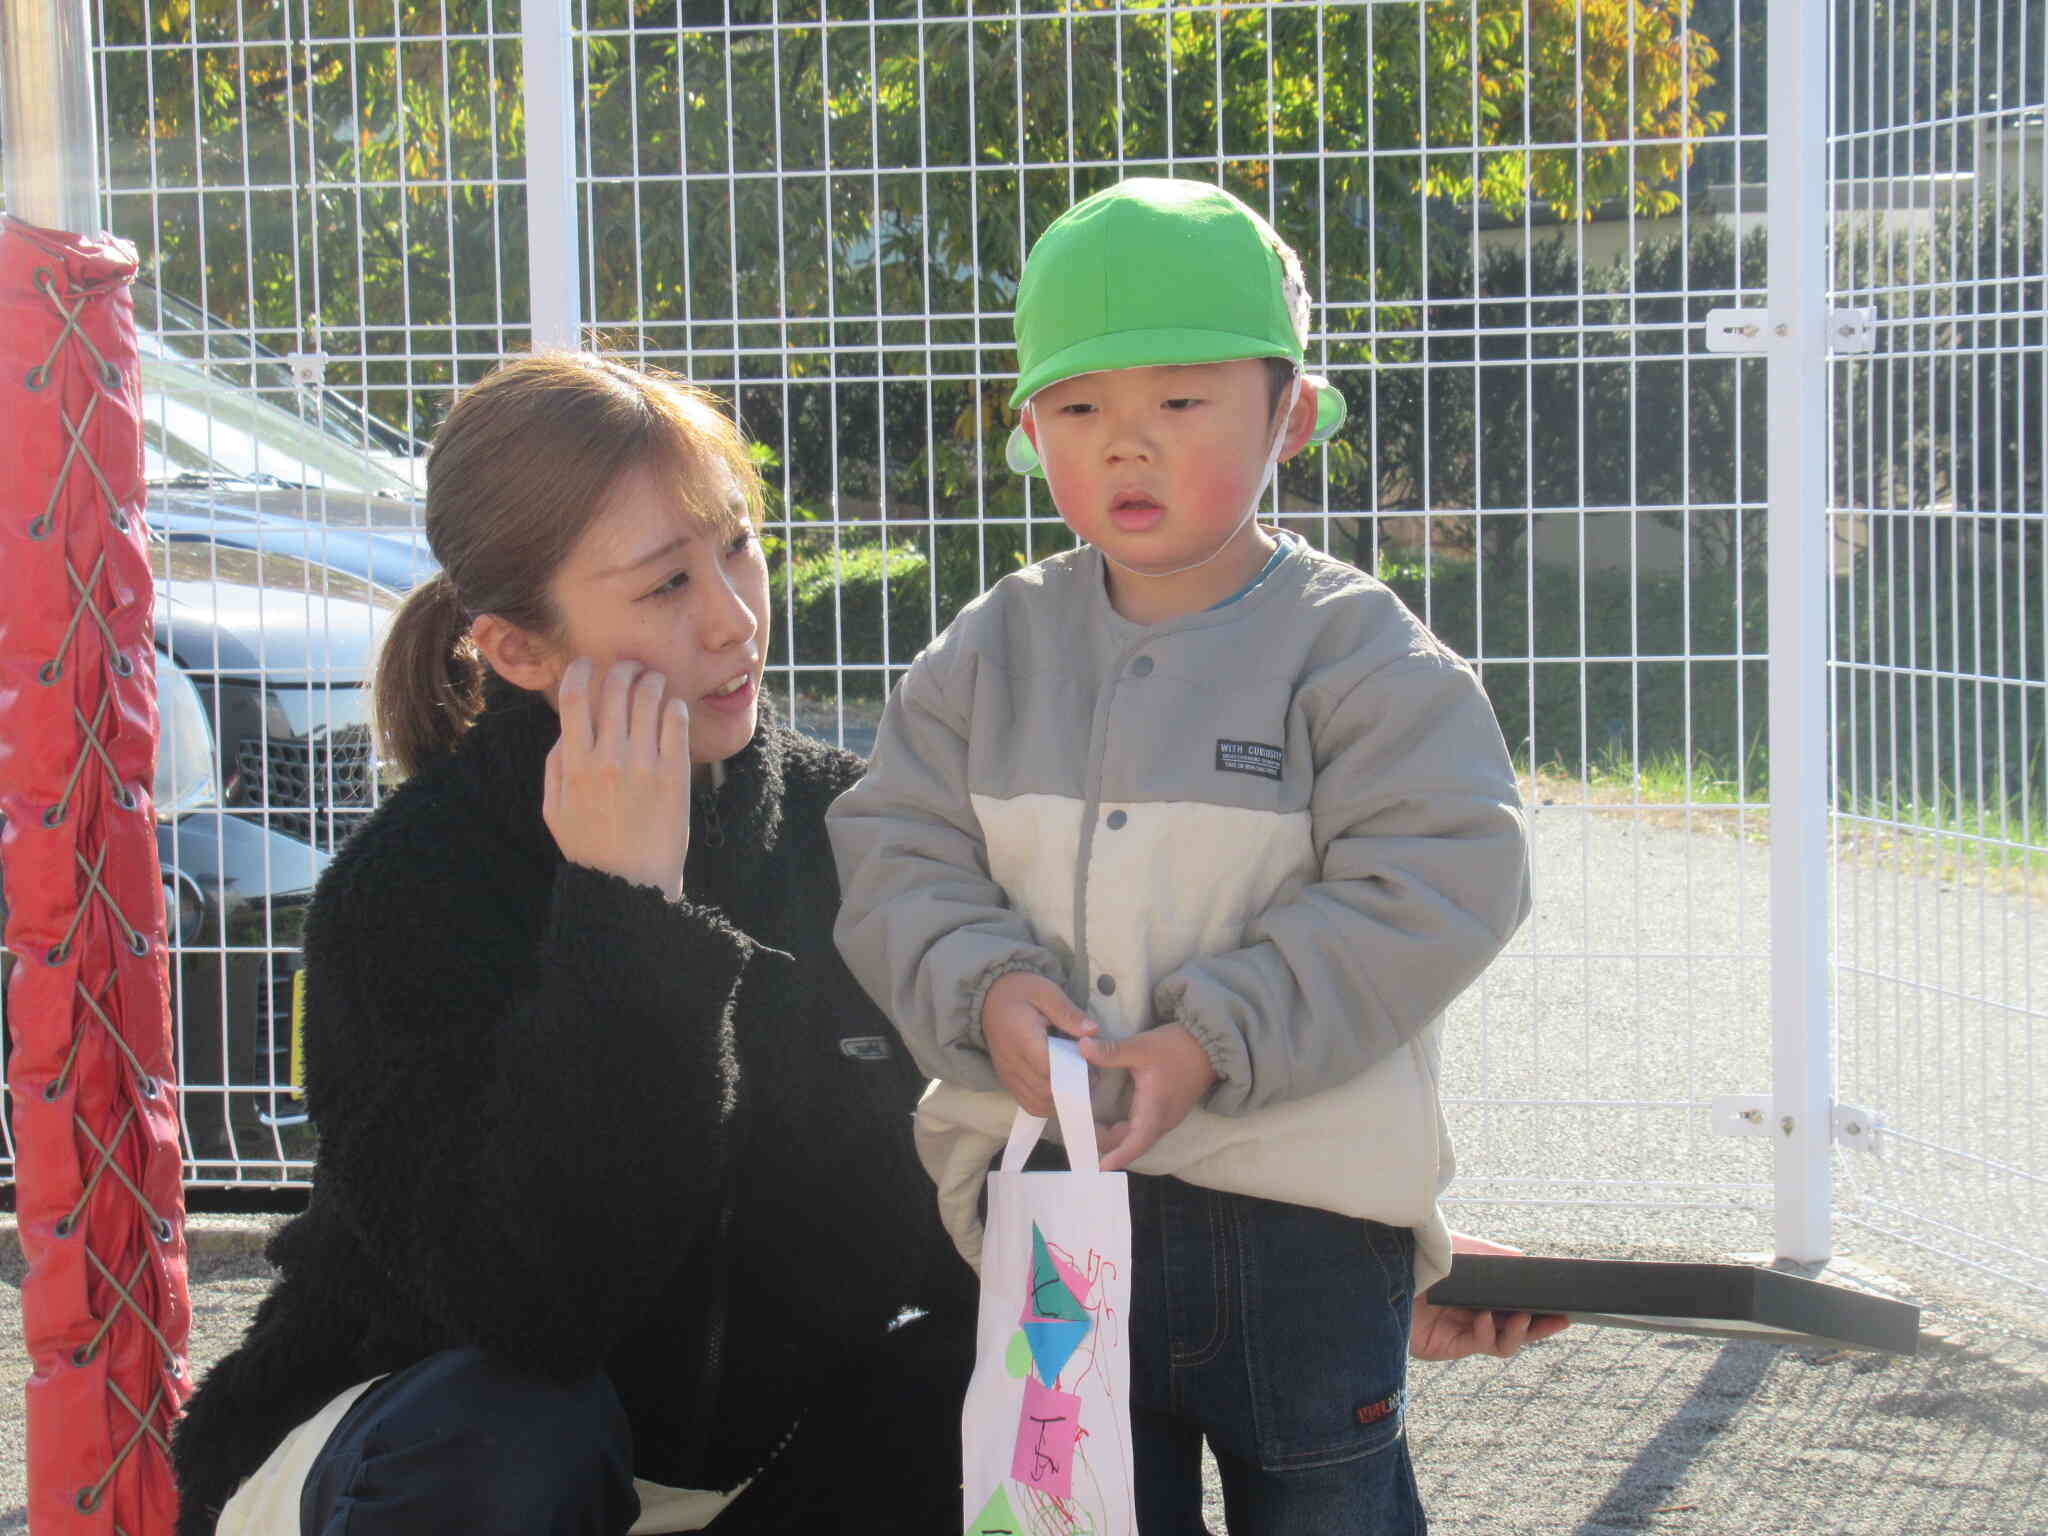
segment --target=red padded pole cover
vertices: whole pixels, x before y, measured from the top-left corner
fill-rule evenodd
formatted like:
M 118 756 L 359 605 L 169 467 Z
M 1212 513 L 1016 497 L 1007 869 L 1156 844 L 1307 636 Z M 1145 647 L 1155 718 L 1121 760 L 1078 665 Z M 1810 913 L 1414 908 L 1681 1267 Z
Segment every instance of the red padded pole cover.
M 150 797 L 157 729 L 150 564 L 144 526 L 139 373 L 130 286 L 137 260 L 126 243 L 43 230 L 10 218 L 0 221 L 0 862 L 11 969 L 6 1011 L 20 1237 L 28 1264 L 21 1307 L 32 1372 L 26 1389 L 29 1519 L 36 1533 L 168 1533 L 176 1514 L 168 1433 L 185 1395 L 189 1316 L 161 886 Z

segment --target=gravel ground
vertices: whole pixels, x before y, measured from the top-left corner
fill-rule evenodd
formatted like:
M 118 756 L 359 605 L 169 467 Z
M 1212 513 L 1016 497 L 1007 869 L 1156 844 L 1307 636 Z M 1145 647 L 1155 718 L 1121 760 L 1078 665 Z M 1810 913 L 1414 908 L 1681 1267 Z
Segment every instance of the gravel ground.
M 1939 1324 L 1966 1312 L 1984 1319 L 1929 1342 L 1915 1359 L 1580 1326 L 1513 1359 L 1415 1367 L 1411 1431 L 1420 1484 L 1435 1530 L 1500 1536 L 1668 1532 L 1697 1536 L 1828 1533 L 1837 1536 L 2041 1536 L 2048 1523 L 2048 1333 L 1970 1303 L 1928 1296 Z M 265 1265 L 247 1250 L 260 1222 L 196 1218 L 191 1361 L 199 1373 L 235 1343 L 269 1282 Z M 0 1532 L 25 1530 L 21 1392 L 13 1389 L 0 1412 Z M 7 1325 L 0 1333 L 0 1377 L 15 1385 L 27 1378 L 16 1299 L 20 1266 L 9 1233 L 1 1265 Z M 1220 1501 L 1212 1497 L 1211 1529 L 1223 1531 Z M 1869 1272 L 1851 1269 L 1835 1278 L 1867 1284 Z M 1640 1256 L 1667 1257 L 1680 1250 L 1647 1249 Z
M 1883 1116 L 1881 1151 L 1836 1153 L 1837 1259 L 1822 1277 L 1919 1301 L 1928 1332 L 1914 1359 L 1581 1326 L 1511 1361 L 1416 1367 L 1411 1429 L 1424 1496 L 1439 1532 L 1612 1533 L 2041 1536 L 2048 1528 L 2048 1202 L 2035 1171 L 2047 1166 L 2048 1073 L 2034 1069 L 2041 988 L 2048 983 L 2048 906 L 1956 869 L 1895 851 L 1836 880 L 1840 1099 Z M 1535 1252 L 1653 1258 L 1767 1257 L 1772 1244 L 1769 1141 L 1715 1134 L 1703 1106 L 1718 1095 L 1763 1092 L 1769 1083 L 1767 856 L 1756 814 L 1639 812 L 1573 803 L 1569 786 L 1536 810 L 1538 913 L 1486 981 L 1454 1011 L 1446 1073 L 1461 1161 L 1454 1221 Z M 235 1342 L 267 1284 L 252 1219 L 194 1219 L 192 1363 L 201 1372 Z M 18 1253 L 10 1230 L 0 1241 L 0 1383 L 0 1533 L 25 1527 Z M 847 744 L 865 750 L 869 722 L 853 719 Z

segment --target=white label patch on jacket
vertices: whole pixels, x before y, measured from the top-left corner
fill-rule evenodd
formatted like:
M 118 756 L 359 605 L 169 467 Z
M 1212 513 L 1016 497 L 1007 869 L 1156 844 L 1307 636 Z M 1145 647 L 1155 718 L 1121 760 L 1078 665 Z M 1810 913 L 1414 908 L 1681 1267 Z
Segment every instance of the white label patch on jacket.
M 1215 745 L 1215 768 L 1219 771 L 1242 773 L 1278 781 L 1282 778 L 1284 753 L 1281 747 L 1260 742 L 1218 739 Z
M 891 1056 L 891 1047 L 887 1037 L 876 1035 L 845 1037 L 839 1040 L 839 1049 L 842 1055 L 857 1061 L 885 1061 Z

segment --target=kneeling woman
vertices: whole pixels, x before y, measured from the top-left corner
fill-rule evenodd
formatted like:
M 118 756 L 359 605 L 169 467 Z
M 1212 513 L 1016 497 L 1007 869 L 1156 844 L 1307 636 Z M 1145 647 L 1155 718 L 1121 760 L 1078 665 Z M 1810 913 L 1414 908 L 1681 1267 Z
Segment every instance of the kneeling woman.
M 974 1281 L 943 1235 L 909 1136 L 921 1076 L 840 963 L 830 937 L 838 890 L 822 815 L 862 765 L 762 717 L 756 704 L 770 632 L 758 480 L 735 426 L 691 387 L 581 355 L 512 362 L 463 394 L 436 438 L 428 468 L 427 535 L 444 574 L 410 596 L 391 628 L 377 673 L 379 735 L 407 778 L 341 851 L 320 883 L 306 929 L 306 1093 L 321 1139 L 311 1201 L 269 1249 L 281 1276 L 240 1347 L 206 1377 L 175 1437 L 183 1532 L 937 1531 L 959 1521 L 958 1410 L 972 1356 Z

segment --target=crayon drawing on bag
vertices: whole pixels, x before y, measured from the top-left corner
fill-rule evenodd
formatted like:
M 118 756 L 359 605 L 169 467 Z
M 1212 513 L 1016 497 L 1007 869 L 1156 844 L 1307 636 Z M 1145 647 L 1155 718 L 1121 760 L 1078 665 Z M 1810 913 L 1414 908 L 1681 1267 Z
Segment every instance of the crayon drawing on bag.
M 1059 1108 L 1071 1167 L 1065 1172 L 1024 1173 L 1024 1159 L 1045 1123 L 1019 1112 L 1000 1169 L 989 1176 L 976 1368 L 963 1410 L 965 1536 L 1135 1536 L 1125 1317 L 1129 1304 L 1129 1212 L 1125 1175 L 1100 1171 L 1088 1109 L 1085 1066 L 1066 1041 L 1050 1048 L 1055 1103 Z

